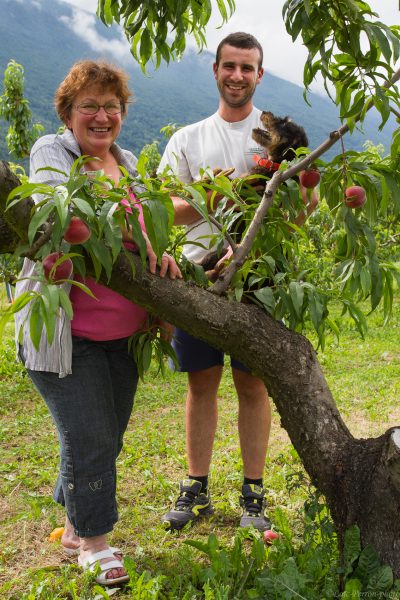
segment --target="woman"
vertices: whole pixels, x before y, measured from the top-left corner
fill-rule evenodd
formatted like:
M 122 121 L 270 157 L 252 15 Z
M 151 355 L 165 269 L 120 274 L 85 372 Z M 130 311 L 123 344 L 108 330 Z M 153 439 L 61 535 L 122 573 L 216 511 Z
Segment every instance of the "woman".
M 68 551 L 79 553 L 80 566 L 93 570 L 100 566 L 99 583 L 107 586 L 129 580 L 121 561 L 121 552 L 108 546 L 107 536 L 118 519 L 116 500 L 116 459 L 122 447 L 122 440 L 131 412 L 138 379 L 136 364 L 128 350 L 128 338 L 141 327 L 146 317 L 146 311 L 114 292 L 89 279 L 85 281 L 96 297 L 96 301 L 74 285 L 70 295 L 75 315 L 70 322 L 63 311 L 58 320 L 54 342 L 50 347 L 44 334 L 37 352 L 33 347 L 25 319 L 27 311 L 23 310 L 16 314 L 16 333 L 22 325 L 24 331 L 19 353 L 32 380 L 47 404 L 57 427 L 60 444 L 60 470 L 53 498 L 66 508 L 66 524 L 61 542 Z M 85 164 L 85 169 L 92 172 L 101 169 L 117 184 L 121 176 L 120 165 L 134 177 L 137 159 L 128 151 L 121 149 L 116 143 L 131 94 L 127 85 L 127 75 L 121 70 L 104 62 L 82 61 L 74 64 L 55 94 L 56 111 L 67 128 L 62 134 L 44 136 L 35 143 L 30 156 L 30 180 L 55 185 L 63 182 L 63 177 L 59 172 L 38 169 L 50 166 L 68 174 L 74 161 L 81 155 L 95 157 Z M 171 257 L 163 255 L 159 276 L 181 277 L 179 269 Z M 38 289 L 38 282 L 29 279 L 18 282 L 17 294 L 29 289 Z M 155 274 L 157 258 L 147 241 L 149 268 Z M 20 277 L 27 277 L 33 273 L 35 264 L 26 260 Z M 134 241 L 128 231 L 123 231 L 124 242 Z

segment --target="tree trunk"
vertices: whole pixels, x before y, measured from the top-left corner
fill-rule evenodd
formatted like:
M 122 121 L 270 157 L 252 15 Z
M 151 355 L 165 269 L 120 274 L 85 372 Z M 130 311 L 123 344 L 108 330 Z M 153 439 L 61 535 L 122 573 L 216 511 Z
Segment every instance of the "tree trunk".
M 231 302 L 189 282 L 162 279 L 143 270 L 139 258 L 133 255 L 136 268 L 134 276 L 127 258 L 121 254 L 114 266 L 111 281 L 101 280 L 109 287 L 191 334 L 204 340 L 239 359 L 264 381 L 278 410 L 281 420 L 313 483 L 324 494 L 340 538 L 348 527 L 357 523 L 360 529 L 363 545 L 372 544 L 377 550 L 383 563 L 391 565 L 396 576 L 400 576 L 400 521 L 398 517 L 400 510 L 400 429 L 393 429 L 376 439 L 355 439 L 345 425 L 331 395 L 312 346 L 305 337 L 289 330 L 282 324 L 254 305 Z M 26 221 L 22 218 L 28 211 L 24 201 L 18 209 L 22 221 L 15 223 L 15 214 L 4 213 L 0 205 L 0 228 L 14 233 L 14 244 L 26 237 Z M 4 169 L 0 173 L 0 202 L 5 202 L 1 190 L 5 188 Z M 9 251 L 9 246 L 0 237 L 0 253 Z

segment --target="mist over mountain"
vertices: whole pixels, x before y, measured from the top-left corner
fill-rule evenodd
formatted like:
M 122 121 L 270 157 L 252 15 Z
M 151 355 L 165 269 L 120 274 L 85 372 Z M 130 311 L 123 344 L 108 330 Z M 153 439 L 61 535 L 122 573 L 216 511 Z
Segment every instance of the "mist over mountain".
M 119 31 L 115 28 L 106 28 L 99 20 L 96 24 L 96 33 L 103 38 L 97 52 L 66 24 L 73 16 L 73 9 L 70 5 L 52 0 L 19 1 L 0 0 L 0 75 L 2 81 L 5 68 L 11 59 L 23 65 L 25 72 L 25 96 L 29 101 L 34 121 L 42 123 L 46 133 L 55 132 L 60 124 L 54 110 L 53 101 L 54 92 L 72 64 L 77 60 L 89 58 L 105 58 L 125 68 L 130 73 L 130 84 L 135 96 L 135 102 L 130 108 L 119 139 L 120 144 L 138 154 L 143 145 L 158 139 L 162 150 L 166 142 L 159 129 L 169 123 L 186 124 L 202 119 L 216 111 L 218 104 L 218 93 L 212 72 L 213 54 L 206 52 L 200 54 L 190 50 L 180 62 L 161 66 L 157 72 L 149 70 L 150 75 L 146 78 L 129 54 L 122 55 L 118 61 L 111 52 L 112 45 L 119 40 Z M 309 94 L 310 108 L 303 99 L 303 88 L 268 73 L 268 57 L 265 58 L 266 73 L 254 96 L 256 106 L 282 116 L 289 115 L 304 127 L 308 135 L 311 149 L 315 147 L 327 138 L 330 132 L 340 126 L 335 105 L 328 99 L 316 94 Z M 393 120 L 381 133 L 378 129 L 379 121 L 378 115 L 370 114 L 363 133 L 357 131 L 345 137 L 345 148 L 359 150 L 366 140 L 381 143 L 388 149 L 394 124 Z M 9 159 L 5 141 L 6 125 L 0 121 L 0 159 Z M 338 145 L 329 155 L 341 152 Z

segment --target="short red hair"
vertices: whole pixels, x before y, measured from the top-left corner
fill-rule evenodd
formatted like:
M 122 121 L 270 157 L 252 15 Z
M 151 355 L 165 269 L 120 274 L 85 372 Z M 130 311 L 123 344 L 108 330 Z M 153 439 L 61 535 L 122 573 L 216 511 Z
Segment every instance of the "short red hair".
M 55 96 L 55 107 L 58 115 L 65 125 L 70 117 L 72 105 L 77 95 L 87 87 L 97 87 L 102 90 L 113 91 L 121 102 L 122 110 L 121 115 L 125 117 L 127 110 L 127 104 L 133 95 L 128 86 L 129 77 L 125 71 L 120 68 L 105 61 L 84 60 L 75 63 L 71 68 L 67 75 L 56 91 Z

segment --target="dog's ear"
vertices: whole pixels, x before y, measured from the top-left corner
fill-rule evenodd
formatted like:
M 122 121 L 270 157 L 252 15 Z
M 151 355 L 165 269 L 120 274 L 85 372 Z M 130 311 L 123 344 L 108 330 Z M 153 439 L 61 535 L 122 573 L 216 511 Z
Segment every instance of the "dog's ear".
M 275 128 L 276 118 L 272 112 L 268 111 L 263 111 L 261 115 L 260 119 L 263 125 L 266 129 L 271 129 Z
M 304 129 L 304 128 L 297 124 L 291 119 L 287 117 L 288 121 L 287 122 L 287 128 L 288 134 L 291 139 L 291 143 L 292 147 L 296 149 L 303 146 L 307 147 L 309 143 L 308 138 Z

